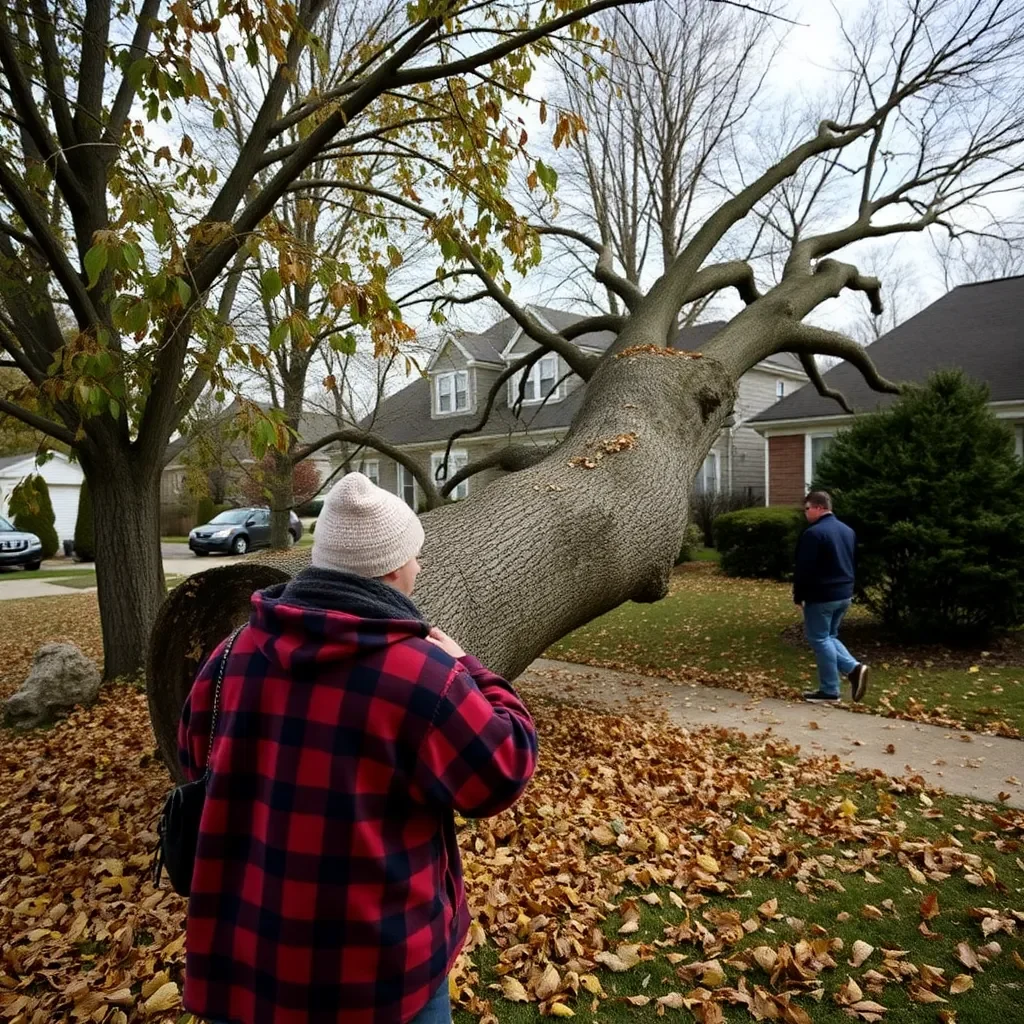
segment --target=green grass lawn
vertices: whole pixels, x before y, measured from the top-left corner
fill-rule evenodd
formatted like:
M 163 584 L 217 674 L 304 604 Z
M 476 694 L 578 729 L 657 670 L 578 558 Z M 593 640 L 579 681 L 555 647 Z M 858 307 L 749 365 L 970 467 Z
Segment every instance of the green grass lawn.
M 63 579 L 70 577 L 76 577 L 86 575 L 94 575 L 94 570 L 82 566 L 82 568 L 70 568 L 66 570 L 44 570 L 30 571 L 26 570 L 6 571 L 0 571 L 0 583 L 22 580 L 33 580 L 37 581 L 46 580 L 59 582 Z
M 716 684 L 792 697 L 816 684 L 815 665 L 809 649 L 799 636 L 800 610 L 793 605 L 789 585 L 774 582 L 725 578 L 712 566 L 690 564 L 675 573 L 670 595 L 654 605 L 628 603 L 561 640 L 548 652 L 551 657 L 586 663 L 603 663 L 652 674 L 703 671 Z M 841 633 L 852 653 L 872 666 L 872 681 L 866 704 L 870 710 L 1005 732 L 1024 733 L 1024 658 L 1010 652 L 955 651 L 933 648 L 896 648 L 881 641 L 865 611 L 853 608 Z
M 489 923 L 486 942 L 472 953 L 477 978 L 456 973 L 456 986 L 467 982 L 500 1024 L 537 1022 L 552 1005 L 537 1006 L 537 979 L 548 964 L 558 972 L 557 996 L 579 1021 L 653 1022 L 660 1016 L 658 999 L 714 999 L 713 1012 L 696 1014 L 697 1022 L 775 1019 L 793 1024 L 842 1024 L 851 978 L 866 999 L 886 1008 L 879 1020 L 911 1024 L 936 1024 L 938 1009 L 955 1011 L 956 1024 L 1018 1021 L 1024 984 L 1024 814 L 955 798 L 930 796 L 910 783 L 891 782 L 880 773 L 837 773 L 824 761 L 797 761 L 784 746 L 759 746 L 586 712 L 569 704 L 532 701 L 542 733 L 541 767 L 514 820 L 499 833 L 507 853 L 495 870 L 488 824 L 467 822 L 460 836 L 472 905 Z M 604 993 L 594 1009 L 591 993 L 566 991 L 576 946 L 558 947 L 557 936 L 578 936 L 584 952 L 576 975 L 593 974 Z M 792 1012 L 757 1018 L 740 1002 L 759 990 L 768 998 L 792 991 Z M 518 991 L 501 987 L 506 974 L 526 986 L 529 1002 L 509 1001 Z M 663 1007 L 665 1018 L 694 1021 L 694 1013 Z M 595 960 L 594 947 L 619 955 L 620 961 Z M 559 901 L 559 883 L 580 897 Z M 474 1017 L 460 1009 L 455 1024 L 470 1024 Z M 802 965 L 772 971 L 772 961 Z

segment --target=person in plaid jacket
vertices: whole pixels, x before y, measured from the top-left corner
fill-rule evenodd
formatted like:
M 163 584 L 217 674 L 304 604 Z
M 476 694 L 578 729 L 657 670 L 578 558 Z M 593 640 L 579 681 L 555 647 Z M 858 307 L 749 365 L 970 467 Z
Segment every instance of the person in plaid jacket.
M 215 682 L 225 642 L 203 666 L 183 710 L 179 734 L 180 760 L 189 779 L 203 775 L 209 750 L 212 768 L 202 818 L 188 912 L 184 1006 L 199 1017 L 232 1024 L 406 1024 L 435 1024 L 452 1020 L 446 979 L 470 925 L 453 816 L 490 817 L 515 803 L 534 773 L 537 735 L 530 714 L 512 687 L 422 618 L 411 599 L 424 533 L 417 517 L 400 499 L 353 472 L 331 490 L 317 523 L 311 566 L 290 582 L 254 594 L 250 619 L 231 648 L 223 681 L 215 737 L 209 737 Z

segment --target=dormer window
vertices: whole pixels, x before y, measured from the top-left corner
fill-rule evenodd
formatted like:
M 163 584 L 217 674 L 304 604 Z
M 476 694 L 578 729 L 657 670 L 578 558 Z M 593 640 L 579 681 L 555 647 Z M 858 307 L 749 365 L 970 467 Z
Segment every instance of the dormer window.
M 523 380 L 523 371 L 519 371 L 510 381 L 509 406 L 514 405 L 518 399 L 522 386 L 523 404 L 535 404 L 544 400 L 557 401 L 561 396 L 561 387 L 557 384 L 558 370 L 558 358 L 554 355 L 547 355 L 538 360 L 530 369 L 524 385 Z
M 465 411 L 469 409 L 468 392 L 468 371 L 455 371 L 437 374 L 435 378 L 435 409 L 440 414 L 447 414 Z

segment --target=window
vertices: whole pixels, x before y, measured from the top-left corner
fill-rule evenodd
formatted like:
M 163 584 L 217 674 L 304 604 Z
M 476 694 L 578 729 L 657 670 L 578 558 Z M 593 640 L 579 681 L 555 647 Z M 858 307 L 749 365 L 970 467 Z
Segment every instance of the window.
M 698 473 L 694 483 L 694 490 L 696 494 L 716 494 L 719 488 L 718 483 L 719 470 L 717 453 L 710 451 Z
M 435 379 L 436 397 L 435 407 L 437 412 L 443 414 L 464 411 L 469 408 L 468 395 L 468 371 L 456 371 L 437 375 Z
M 432 453 L 431 458 L 431 473 L 434 481 L 439 488 L 447 478 L 447 474 L 439 476 L 444 460 L 444 451 Z M 451 476 L 466 466 L 468 462 L 467 452 L 461 450 L 452 450 L 448 462 L 448 471 Z M 462 499 L 468 496 L 469 480 L 464 480 L 453 490 L 449 496 L 456 500 Z
M 779 399 L 785 397 L 785 381 L 781 379 L 776 379 L 776 398 Z
M 360 467 L 360 471 L 375 484 L 379 486 L 379 460 L 362 460 Z
M 414 475 L 404 466 L 399 464 L 398 468 L 399 474 L 399 487 L 400 495 L 406 503 L 408 505 L 415 510 L 417 506 L 417 488 Z
M 561 396 L 561 388 L 557 385 L 558 373 L 558 358 L 553 354 L 541 358 L 531 367 L 525 383 L 522 387 L 523 399 L 524 404 L 538 403 L 547 398 L 551 401 L 558 401 Z M 518 400 L 524 372 L 520 371 L 511 378 L 509 388 L 509 407 L 513 406 Z
M 820 458 L 829 448 L 834 438 L 833 434 L 821 434 L 819 435 L 810 435 L 808 439 L 807 456 L 807 476 L 806 483 L 808 488 L 812 485 L 817 465 Z

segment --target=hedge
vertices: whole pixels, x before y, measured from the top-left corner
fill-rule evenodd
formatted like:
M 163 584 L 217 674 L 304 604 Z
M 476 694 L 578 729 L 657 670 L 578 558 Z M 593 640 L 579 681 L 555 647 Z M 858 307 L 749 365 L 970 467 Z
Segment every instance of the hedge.
M 55 527 L 55 517 L 49 493 L 48 485 L 41 475 L 34 474 L 21 481 L 13 490 L 9 504 L 9 510 L 16 529 L 38 536 L 42 544 L 42 560 L 54 558 L 60 546 Z
M 802 510 L 784 507 L 757 507 L 721 514 L 714 521 L 715 545 L 720 554 L 722 571 L 729 576 L 785 580 L 792 576 L 796 544 L 806 523 Z

